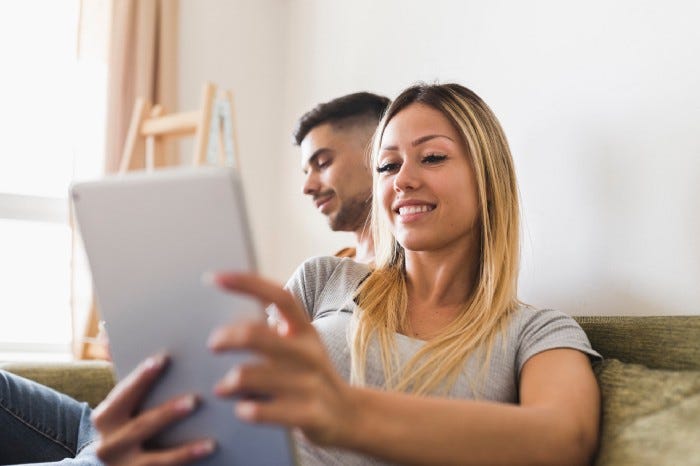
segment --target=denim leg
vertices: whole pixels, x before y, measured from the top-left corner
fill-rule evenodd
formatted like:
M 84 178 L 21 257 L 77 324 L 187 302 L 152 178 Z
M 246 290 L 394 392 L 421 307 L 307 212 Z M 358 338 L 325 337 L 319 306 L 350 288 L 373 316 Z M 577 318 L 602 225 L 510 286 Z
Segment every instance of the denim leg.
M 94 454 L 93 443 L 97 438 L 97 433 L 89 419 L 91 410 L 86 403 L 81 403 L 67 396 L 47 387 L 7 372 L 0 370 L 0 464 L 29 464 L 38 463 L 89 466 L 101 464 Z

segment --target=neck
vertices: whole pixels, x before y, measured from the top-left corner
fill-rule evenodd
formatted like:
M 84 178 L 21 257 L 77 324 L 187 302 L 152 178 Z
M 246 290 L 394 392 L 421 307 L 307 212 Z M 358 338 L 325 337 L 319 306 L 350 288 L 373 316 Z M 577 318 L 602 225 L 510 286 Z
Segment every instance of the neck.
M 480 256 L 479 235 L 471 235 L 462 243 L 434 251 L 405 251 L 405 260 L 407 280 L 407 289 L 409 301 L 423 306 L 434 307 L 458 307 L 467 302 L 474 288 L 479 270 Z
M 355 262 L 370 263 L 374 261 L 374 245 L 371 231 L 363 226 L 363 227 L 354 232 L 356 239 L 356 249 Z

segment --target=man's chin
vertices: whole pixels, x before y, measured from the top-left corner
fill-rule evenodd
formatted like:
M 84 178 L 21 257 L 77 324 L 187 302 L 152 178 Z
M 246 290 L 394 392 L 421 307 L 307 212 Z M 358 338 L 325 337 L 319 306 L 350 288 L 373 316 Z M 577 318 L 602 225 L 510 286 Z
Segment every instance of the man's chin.
M 335 222 L 333 218 L 329 217 L 328 220 L 328 225 L 331 230 L 335 232 L 344 231 L 345 231 L 342 227 L 342 225 L 340 225 L 336 222 Z
M 338 220 L 337 214 L 334 213 L 327 216 L 327 220 L 329 228 L 333 231 L 338 232 L 348 231 L 347 226 L 341 221 L 340 223 Z

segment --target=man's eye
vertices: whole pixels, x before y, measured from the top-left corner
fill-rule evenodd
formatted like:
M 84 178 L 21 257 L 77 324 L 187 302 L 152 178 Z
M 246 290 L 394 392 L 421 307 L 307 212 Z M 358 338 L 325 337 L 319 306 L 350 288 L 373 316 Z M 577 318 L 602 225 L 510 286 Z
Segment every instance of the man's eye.
M 399 163 L 386 163 L 377 167 L 376 170 L 378 174 L 393 172 L 399 169 Z
M 331 160 L 329 159 L 327 160 L 321 160 L 316 163 L 318 169 L 323 169 L 331 165 Z
M 435 164 L 444 161 L 447 157 L 447 155 L 443 154 L 429 154 L 425 156 L 424 156 L 422 160 L 423 163 L 430 164 Z

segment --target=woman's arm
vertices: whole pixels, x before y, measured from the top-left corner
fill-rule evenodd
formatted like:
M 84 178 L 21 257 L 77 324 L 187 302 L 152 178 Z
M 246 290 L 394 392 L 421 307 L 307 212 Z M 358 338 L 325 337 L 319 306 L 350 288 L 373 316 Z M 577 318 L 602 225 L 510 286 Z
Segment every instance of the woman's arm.
M 348 425 L 347 443 L 342 446 L 406 464 L 511 465 L 527 464 L 542 465 L 556 464 L 565 465 L 589 464 L 597 443 L 599 415 L 599 397 L 597 385 L 586 356 L 575 350 L 557 349 L 541 353 L 531 358 L 523 368 L 520 387 L 521 405 L 512 405 L 500 403 L 431 398 L 365 389 L 353 389 L 354 416 L 350 417 L 353 425 Z
M 304 311 L 291 295 L 275 284 L 250 275 L 219 275 L 216 280 L 221 287 L 253 296 L 263 301 L 275 303 L 285 324 L 280 333 L 257 323 L 223 327 L 212 335 L 210 346 L 216 351 L 246 348 L 263 354 L 262 362 L 236 369 L 223 378 L 216 388 L 219 395 L 228 396 L 251 392 L 271 395 L 271 401 L 243 401 L 236 404 L 236 415 L 252 422 L 273 423 L 300 428 L 309 439 L 317 444 L 351 449 L 392 461 L 413 464 L 539 464 L 588 464 L 596 446 L 599 414 L 599 392 L 587 357 L 578 351 L 566 349 L 549 350 L 532 357 L 523 367 L 520 384 L 520 405 L 422 397 L 350 386 L 336 373 L 313 326 L 308 322 Z

